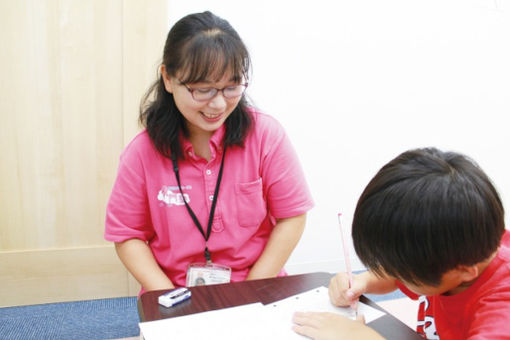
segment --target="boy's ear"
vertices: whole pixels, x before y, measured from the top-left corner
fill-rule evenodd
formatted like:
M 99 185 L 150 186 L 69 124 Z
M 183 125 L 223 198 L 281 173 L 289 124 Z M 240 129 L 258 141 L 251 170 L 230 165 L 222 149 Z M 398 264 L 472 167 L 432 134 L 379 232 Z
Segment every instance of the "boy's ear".
M 457 268 L 457 270 L 459 274 L 462 281 L 463 282 L 469 282 L 474 280 L 478 277 L 480 272 L 479 271 L 478 265 L 474 264 L 476 265 L 468 266 L 464 266 L 462 265 Z
M 161 75 L 163 80 L 166 91 L 170 93 L 173 93 L 173 83 L 171 78 L 166 71 L 166 69 L 165 65 L 161 65 L 160 70 Z

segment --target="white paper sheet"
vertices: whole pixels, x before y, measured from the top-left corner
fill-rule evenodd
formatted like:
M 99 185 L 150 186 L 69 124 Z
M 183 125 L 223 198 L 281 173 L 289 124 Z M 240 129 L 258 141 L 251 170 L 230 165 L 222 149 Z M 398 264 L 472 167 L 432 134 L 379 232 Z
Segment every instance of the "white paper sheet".
M 330 301 L 328 293 L 328 288 L 324 287 L 319 287 L 303 293 L 266 305 L 266 308 L 270 309 L 272 307 L 276 309 L 279 313 L 286 313 L 292 315 L 295 311 L 308 312 L 330 312 L 335 313 L 354 319 L 355 315 L 354 311 L 349 307 L 335 307 Z M 358 313 L 364 315 L 366 323 L 370 322 L 386 314 L 361 302 L 360 302 L 358 304 Z
M 352 309 L 335 307 L 330 303 L 327 288 L 319 287 L 297 295 L 266 305 L 259 303 L 245 305 L 155 321 L 140 323 L 141 333 L 146 340 L 189 339 L 220 339 L 224 340 L 235 339 L 280 339 L 285 340 L 305 338 L 292 331 L 292 315 L 297 311 L 331 312 L 349 317 L 353 316 Z M 357 310 L 364 315 L 367 323 L 384 315 L 384 313 L 360 302 Z
M 260 327 L 257 326 L 261 315 L 264 315 L 265 309 L 261 303 L 251 304 L 177 317 L 148 322 L 144 322 L 139 324 L 141 332 L 145 340 L 192 339 L 200 339 L 204 340 L 213 339 L 254 339 L 264 339 L 264 335 Z

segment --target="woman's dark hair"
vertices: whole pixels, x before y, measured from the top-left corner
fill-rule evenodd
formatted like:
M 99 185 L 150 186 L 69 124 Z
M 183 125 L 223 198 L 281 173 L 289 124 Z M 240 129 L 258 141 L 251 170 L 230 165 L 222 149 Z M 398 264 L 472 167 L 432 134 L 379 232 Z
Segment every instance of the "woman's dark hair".
M 377 275 L 388 275 L 412 284 L 439 286 L 443 274 L 462 265 L 470 266 L 487 259 L 498 247 L 505 229 L 504 220 L 504 209 L 498 193 L 490 180 L 474 161 L 460 154 L 453 152 L 443 152 L 434 148 L 408 150 L 381 168 L 365 189 L 358 201 L 353 220 L 352 235 L 355 249 L 361 261 Z
M 165 66 L 167 74 L 174 77 L 179 73 L 179 80 L 183 83 L 194 83 L 204 81 L 218 81 L 226 74 L 232 74 L 232 81 L 239 82 L 249 79 L 250 59 L 247 49 L 239 36 L 228 22 L 209 12 L 203 12 L 186 16 L 179 20 L 169 31 L 164 48 L 162 64 Z M 166 91 L 161 74 L 158 80 L 151 86 L 142 100 L 139 118 L 140 123 L 145 126 L 149 135 L 157 150 L 166 157 L 171 158 L 171 154 L 177 158 L 183 157 L 178 135 L 182 131 L 185 137 L 189 135 L 185 120 L 177 108 L 172 94 Z M 242 146 L 245 138 L 252 124 L 252 118 L 248 110 L 248 104 L 244 94 L 240 102 L 225 122 L 226 133 L 223 146 L 238 145 Z

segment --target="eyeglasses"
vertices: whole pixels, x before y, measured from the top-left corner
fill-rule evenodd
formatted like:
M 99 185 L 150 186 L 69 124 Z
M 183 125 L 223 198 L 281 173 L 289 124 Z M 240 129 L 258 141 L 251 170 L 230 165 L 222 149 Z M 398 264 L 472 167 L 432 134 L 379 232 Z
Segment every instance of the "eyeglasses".
M 194 100 L 199 101 L 206 101 L 210 100 L 215 97 L 220 90 L 225 99 L 233 99 L 242 96 L 246 90 L 248 83 L 241 84 L 230 86 L 220 89 L 211 87 L 195 88 L 190 88 L 185 83 L 181 83 L 191 94 Z

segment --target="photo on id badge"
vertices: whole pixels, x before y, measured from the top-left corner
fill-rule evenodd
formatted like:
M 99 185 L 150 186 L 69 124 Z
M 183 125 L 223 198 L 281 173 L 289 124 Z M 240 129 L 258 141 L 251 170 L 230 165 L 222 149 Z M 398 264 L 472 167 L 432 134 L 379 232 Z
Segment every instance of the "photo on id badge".
M 187 272 L 186 281 L 186 286 L 189 287 L 204 285 L 218 284 L 225 283 L 229 283 L 231 275 L 231 269 L 227 266 L 212 263 L 208 264 L 204 263 L 195 263 L 189 265 Z

